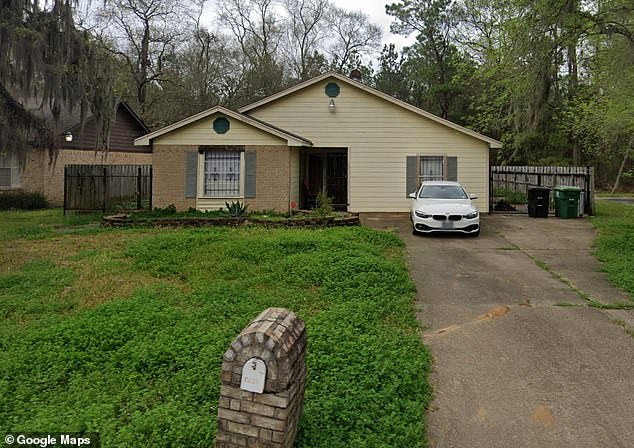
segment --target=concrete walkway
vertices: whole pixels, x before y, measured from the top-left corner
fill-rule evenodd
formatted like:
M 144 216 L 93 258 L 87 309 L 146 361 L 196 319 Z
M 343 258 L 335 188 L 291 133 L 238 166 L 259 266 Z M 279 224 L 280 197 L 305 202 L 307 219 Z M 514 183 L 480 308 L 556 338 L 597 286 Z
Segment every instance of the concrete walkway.
M 534 219 L 523 216 L 497 216 L 483 216 L 483 229 L 480 238 L 453 236 L 412 236 L 407 217 L 367 223 L 376 227 L 397 227 L 407 244 L 412 277 L 417 284 L 419 317 L 424 327 L 424 338 L 434 357 L 432 380 L 434 399 L 428 414 L 428 438 L 430 448 L 463 447 L 475 448 L 582 447 L 634 448 L 634 338 L 627 334 L 623 326 L 634 328 L 633 311 L 605 311 L 588 307 L 583 293 L 603 302 L 618 302 L 628 297 L 607 283 L 590 251 L 595 232 L 587 220 Z M 565 283 L 537 264 L 536 260 L 546 263 L 551 271 L 566 278 Z

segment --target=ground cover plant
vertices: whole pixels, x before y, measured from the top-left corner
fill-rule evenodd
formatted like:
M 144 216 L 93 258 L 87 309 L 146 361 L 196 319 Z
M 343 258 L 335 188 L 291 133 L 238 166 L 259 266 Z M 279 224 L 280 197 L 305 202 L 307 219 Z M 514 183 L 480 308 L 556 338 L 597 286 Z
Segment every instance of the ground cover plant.
M 592 219 L 592 223 L 598 230 L 598 236 L 595 242 L 595 253 L 597 257 L 603 264 L 603 269 L 607 274 L 610 281 L 628 293 L 634 299 L 634 250 L 634 206 L 606 201 L 596 201 L 597 214 Z
M 297 443 L 298 447 L 415 447 L 424 445 L 424 414 L 431 393 L 428 384 L 429 356 L 421 341 L 413 307 L 414 289 L 406 268 L 403 243 L 393 234 L 357 227 L 305 230 L 251 228 L 159 229 L 99 229 L 88 224 L 66 223 L 58 211 L 48 211 L 48 217 L 40 212 L 0 213 L 0 390 L 0 431 L 99 431 L 103 447 L 136 446 L 212 447 L 215 431 L 222 355 L 231 341 L 248 322 L 268 306 L 288 307 L 306 321 L 308 334 L 308 378 L 305 407 Z

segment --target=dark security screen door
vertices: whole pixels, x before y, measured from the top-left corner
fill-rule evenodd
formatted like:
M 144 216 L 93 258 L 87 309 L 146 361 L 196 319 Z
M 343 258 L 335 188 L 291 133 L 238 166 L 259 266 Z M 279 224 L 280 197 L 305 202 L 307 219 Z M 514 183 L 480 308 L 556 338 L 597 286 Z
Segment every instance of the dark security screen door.
M 301 176 L 302 180 L 301 189 L 302 193 L 301 202 L 302 206 L 311 209 L 317 207 L 317 197 L 321 192 L 331 199 L 333 207 L 339 211 L 346 211 L 348 200 L 348 185 L 347 181 L 348 171 L 348 158 L 347 149 L 331 148 L 311 148 L 301 153 Z
M 347 210 L 347 153 L 328 152 L 326 156 L 327 158 L 326 169 L 327 195 L 333 199 L 333 207 L 337 210 L 343 211 Z

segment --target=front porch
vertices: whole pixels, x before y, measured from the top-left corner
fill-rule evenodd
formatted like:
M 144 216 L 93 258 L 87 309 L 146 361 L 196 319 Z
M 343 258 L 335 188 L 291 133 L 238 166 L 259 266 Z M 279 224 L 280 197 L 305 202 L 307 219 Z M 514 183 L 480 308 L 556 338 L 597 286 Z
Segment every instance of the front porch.
M 348 148 L 301 148 L 300 153 L 300 208 L 307 210 L 319 207 L 318 198 L 321 193 L 332 199 L 332 206 L 337 211 L 347 211 L 348 207 Z

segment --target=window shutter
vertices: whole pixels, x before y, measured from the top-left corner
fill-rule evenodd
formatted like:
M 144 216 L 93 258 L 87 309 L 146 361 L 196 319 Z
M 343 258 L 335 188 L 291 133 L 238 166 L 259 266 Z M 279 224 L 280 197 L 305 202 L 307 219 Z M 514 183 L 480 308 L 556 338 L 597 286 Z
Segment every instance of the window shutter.
M 195 198 L 197 194 L 197 179 L 198 157 L 198 152 L 187 152 L 186 155 L 186 173 L 185 198 Z
M 244 152 L 245 162 L 245 183 L 244 198 L 256 198 L 256 159 L 257 153 L 253 152 Z
M 447 157 L 447 180 L 450 181 L 458 181 L 457 168 L 458 170 L 458 158 L 456 157 Z
M 415 193 L 418 186 L 417 171 L 417 156 L 407 156 L 406 177 L 406 196 L 412 193 Z

